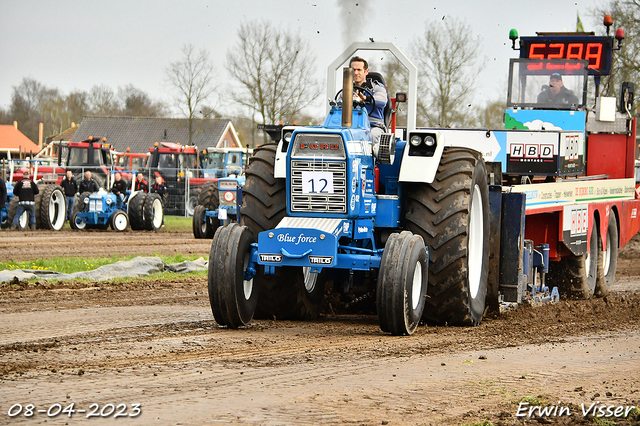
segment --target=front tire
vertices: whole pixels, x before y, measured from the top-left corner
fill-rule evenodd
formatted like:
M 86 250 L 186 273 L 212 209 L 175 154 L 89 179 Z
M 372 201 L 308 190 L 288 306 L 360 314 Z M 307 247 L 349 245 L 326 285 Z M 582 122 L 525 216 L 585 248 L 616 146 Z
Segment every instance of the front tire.
M 118 210 L 112 214 L 109 221 L 112 229 L 119 232 L 124 232 L 127 228 L 129 224 L 129 219 L 127 214 L 122 210 Z
M 426 305 L 423 316 L 424 321 L 434 324 L 463 325 L 478 325 L 482 320 L 486 304 L 489 258 L 489 228 L 488 185 L 485 165 L 480 153 L 464 148 L 445 148 L 434 181 L 430 184 L 411 185 L 406 192 L 405 217 L 406 229 L 423 237 L 425 244 L 429 249 L 429 273 Z
M 212 239 L 216 230 L 209 223 L 205 218 L 205 214 L 207 210 L 203 204 L 196 206 L 192 220 L 192 226 L 194 237 L 197 239 Z
M 79 216 L 79 212 L 76 212 L 72 217 L 70 224 L 71 228 L 74 230 L 82 230 L 86 228 L 87 224 L 87 223 L 82 220 Z
M 253 317 L 258 299 L 258 288 L 254 284 L 255 279 L 244 280 L 244 272 L 248 265 L 251 252 L 251 245 L 255 240 L 252 232 L 247 228 L 235 223 L 218 228 L 213 240 L 209 257 L 208 276 L 208 288 L 210 304 L 215 321 L 219 324 L 231 328 L 236 328 L 247 325 Z
M 404 231 L 399 234 L 394 232 L 387 241 L 382 257 L 378 274 L 376 298 L 379 321 L 381 329 L 394 335 L 409 335 L 413 334 L 420 322 L 424 310 L 427 291 L 428 269 L 428 257 L 422 237 L 415 235 L 408 231 Z

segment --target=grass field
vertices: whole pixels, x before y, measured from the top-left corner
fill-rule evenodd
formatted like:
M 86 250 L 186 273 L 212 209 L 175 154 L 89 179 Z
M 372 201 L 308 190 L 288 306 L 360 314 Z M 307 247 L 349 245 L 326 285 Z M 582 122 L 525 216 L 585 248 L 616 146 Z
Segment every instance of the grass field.
M 71 273 L 92 270 L 104 265 L 111 264 L 123 260 L 129 260 L 137 256 L 135 255 L 129 255 L 127 256 L 116 256 L 95 258 L 77 257 L 60 257 L 41 259 L 36 259 L 20 262 L 0 262 L 0 270 L 30 269 L 52 271 L 64 273 Z M 192 219 L 175 216 L 165 216 L 165 227 L 159 232 L 192 232 Z M 167 264 L 178 263 L 187 260 L 195 260 L 200 257 L 196 255 L 190 256 L 186 256 L 180 254 L 172 256 L 158 256 Z M 156 279 L 157 277 L 168 273 L 155 274 Z M 196 273 L 197 274 L 206 274 L 206 272 Z M 69 227 L 67 222 L 64 227 Z

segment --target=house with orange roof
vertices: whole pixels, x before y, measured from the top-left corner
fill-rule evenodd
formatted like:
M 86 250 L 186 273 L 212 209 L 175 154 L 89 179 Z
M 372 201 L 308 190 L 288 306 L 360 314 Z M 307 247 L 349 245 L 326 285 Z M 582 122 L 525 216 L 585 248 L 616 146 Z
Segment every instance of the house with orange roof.
M 35 155 L 40 151 L 40 147 L 28 138 L 13 125 L 0 125 L 0 159 L 8 157 L 8 152 L 11 158 L 18 158 L 22 152 L 24 156 L 30 156 Z

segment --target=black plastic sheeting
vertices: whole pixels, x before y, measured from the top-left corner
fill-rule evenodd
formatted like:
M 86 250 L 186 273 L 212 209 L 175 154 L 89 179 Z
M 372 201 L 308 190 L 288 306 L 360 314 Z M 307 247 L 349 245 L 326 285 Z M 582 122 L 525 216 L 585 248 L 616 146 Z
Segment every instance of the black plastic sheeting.
M 115 278 L 130 277 L 134 278 L 138 277 L 142 277 L 162 272 L 170 272 L 183 273 L 195 271 L 202 271 L 207 269 L 207 262 L 202 257 L 194 261 L 185 261 L 178 263 L 169 265 L 165 263 L 158 257 L 137 257 L 130 260 L 117 262 L 109 265 L 104 265 L 94 270 L 79 272 L 68 274 L 51 271 L 47 271 L 27 269 L 7 270 L 0 271 L 0 282 L 12 281 L 16 278 L 19 280 L 32 279 L 34 278 L 46 280 L 60 280 L 87 279 L 97 281 L 111 280 Z

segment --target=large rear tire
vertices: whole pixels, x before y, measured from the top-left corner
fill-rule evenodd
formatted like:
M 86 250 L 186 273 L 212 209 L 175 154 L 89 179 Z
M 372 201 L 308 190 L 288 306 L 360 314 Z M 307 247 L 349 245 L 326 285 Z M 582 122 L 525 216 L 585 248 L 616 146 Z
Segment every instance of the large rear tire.
M 255 240 L 251 230 L 236 223 L 232 223 L 218 229 L 213 240 L 210 252 L 208 271 L 208 289 L 210 304 L 215 321 L 219 324 L 231 328 L 237 328 L 248 324 L 253 317 L 258 300 L 258 289 L 254 279 L 244 280 L 244 272 L 248 265 L 251 252 L 251 245 Z
M 307 320 L 316 318 L 319 314 L 324 294 L 325 283 L 324 274 L 310 274 L 308 269 L 288 267 L 278 267 L 275 275 L 256 275 L 254 280 L 260 288 L 260 294 L 255 314 L 256 318 L 272 319 Z M 273 178 L 277 144 L 265 144 L 254 150 L 245 172 L 246 181 L 242 189 L 241 221 L 243 225 L 248 227 L 256 237 L 262 231 L 274 229 L 286 214 L 286 180 Z
M 140 230 L 144 229 L 144 207 L 146 198 L 149 194 L 142 192 L 138 192 L 133 198 L 129 200 L 128 205 L 127 212 L 129 217 L 130 225 L 132 230 Z
M 593 225 L 589 245 L 589 252 L 583 255 L 563 258 L 557 262 L 550 262 L 549 269 L 547 276 L 547 282 L 552 286 L 557 286 L 562 295 L 569 298 L 580 299 L 589 299 L 594 295 L 597 281 L 604 280 L 602 276 L 603 269 L 598 267 L 598 262 L 600 242 L 599 232 L 595 220 L 592 220 Z
M 612 286 L 615 281 L 615 277 L 617 266 L 618 253 L 619 235 L 617 223 L 614 211 L 610 211 L 606 235 L 606 249 L 602 249 L 601 243 L 598 258 L 598 267 L 602 267 L 602 274 L 598 274 L 598 278 L 596 282 L 596 286 L 595 293 L 598 297 L 602 297 L 608 294 Z
M 217 182 L 210 181 L 204 183 L 200 189 L 197 200 L 198 205 L 203 205 L 206 209 L 211 210 L 216 210 L 219 205 L 219 200 Z
M 148 193 L 145 198 L 143 207 L 144 211 L 143 220 L 144 218 L 144 229 L 152 231 L 156 231 L 161 228 L 163 222 L 164 216 L 163 208 L 161 199 L 159 194 L 153 193 Z
M 35 214 L 40 216 L 40 226 L 42 229 L 61 230 L 64 225 L 66 218 L 66 201 L 62 187 L 58 185 L 47 185 L 41 188 L 42 195 L 40 199 L 40 209 Z
M 394 335 L 412 335 L 421 321 L 427 293 L 428 267 L 427 254 L 424 243 L 421 237 L 408 231 L 391 234 L 386 243 L 379 269 L 377 282 L 376 301 L 379 320 L 381 329 Z
M 489 217 L 487 176 L 484 161 L 479 153 L 465 148 L 445 148 L 434 181 L 430 184 L 416 184 L 403 191 L 406 195 L 405 214 L 406 229 L 423 237 L 425 244 L 429 249 L 429 273 L 426 305 L 422 318 L 429 323 L 455 325 L 478 325 L 482 320 L 486 304 L 489 258 Z

